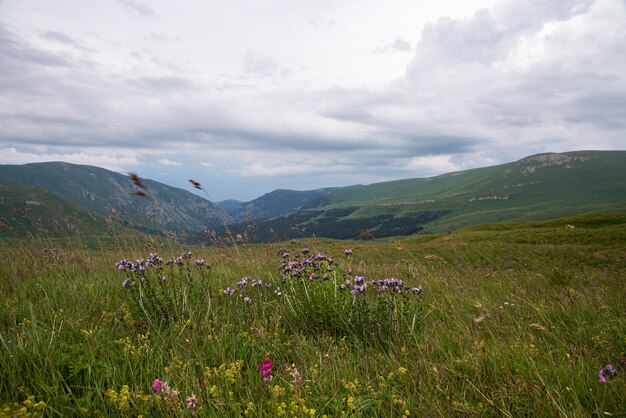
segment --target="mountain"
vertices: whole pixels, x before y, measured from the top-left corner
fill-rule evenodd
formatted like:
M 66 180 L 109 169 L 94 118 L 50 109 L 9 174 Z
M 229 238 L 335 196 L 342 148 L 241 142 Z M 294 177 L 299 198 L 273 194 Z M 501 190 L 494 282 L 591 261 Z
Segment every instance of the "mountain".
M 146 187 L 147 198 L 135 194 L 139 190 L 127 176 L 97 167 L 71 164 L 62 162 L 50 162 L 21 165 L 0 165 L 0 177 L 16 183 L 42 188 L 70 200 L 103 216 L 109 216 L 114 210 L 117 215 L 125 216 L 128 223 L 140 229 L 152 231 L 171 231 L 184 234 L 218 226 L 231 221 L 231 217 L 220 208 L 208 201 L 185 190 L 176 188 L 151 180 L 141 180 Z
M 237 209 L 241 208 L 244 202 L 238 200 L 232 199 L 228 199 L 223 201 L 216 202 L 214 203 L 225 211 L 232 215 L 232 212 L 236 211 Z
M 298 191 L 279 189 L 248 202 L 240 202 L 236 205 L 224 205 L 220 204 L 233 218 L 235 222 L 243 222 L 250 218 L 257 220 L 273 218 L 310 207 L 316 207 L 323 203 L 324 193 L 326 189 L 321 189 L 309 191 Z
M 0 179 L 0 237 L 20 237 L 27 234 L 48 236 L 64 236 L 76 234 L 91 234 L 105 231 L 105 222 L 103 218 L 69 200 L 42 189 L 17 184 Z
M 282 190 L 270 193 L 254 201 L 242 204 L 242 208 L 251 207 L 266 218 L 276 217 L 259 221 L 256 232 L 260 239 L 281 239 L 314 235 L 338 238 L 381 237 L 426 232 L 441 233 L 480 223 L 519 220 L 538 220 L 591 212 L 626 212 L 626 151 L 577 151 L 564 153 L 550 153 L 534 155 L 512 163 L 451 173 L 429 178 L 420 178 L 301 192 Z M 243 225 L 234 225 L 230 228 L 237 233 L 243 231 Z M 232 214 L 238 220 L 241 209 Z

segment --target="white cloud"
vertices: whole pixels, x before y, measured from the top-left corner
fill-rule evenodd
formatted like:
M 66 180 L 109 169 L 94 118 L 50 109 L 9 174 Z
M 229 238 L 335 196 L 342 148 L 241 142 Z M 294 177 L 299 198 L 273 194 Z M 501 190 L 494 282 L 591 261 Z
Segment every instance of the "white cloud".
M 71 153 L 41 153 L 23 152 L 19 151 L 14 148 L 0 148 L 0 164 L 22 164 L 53 161 L 60 161 L 82 165 L 92 165 L 97 166 L 118 172 L 126 172 L 132 167 L 139 165 L 139 161 L 135 156 L 129 155 L 117 155 L 113 153 L 106 155 L 98 154 L 96 155 L 83 152 Z
M 432 156 L 414 157 L 409 160 L 407 167 L 410 170 L 414 170 L 420 173 L 420 176 L 432 176 L 458 170 L 458 166 L 452 162 L 452 157 L 448 155 L 441 155 L 439 156 Z
M 167 159 L 161 159 L 157 160 L 157 162 L 162 165 L 171 166 L 181 166 L 182 164 L 182 163 L 175 161 Z

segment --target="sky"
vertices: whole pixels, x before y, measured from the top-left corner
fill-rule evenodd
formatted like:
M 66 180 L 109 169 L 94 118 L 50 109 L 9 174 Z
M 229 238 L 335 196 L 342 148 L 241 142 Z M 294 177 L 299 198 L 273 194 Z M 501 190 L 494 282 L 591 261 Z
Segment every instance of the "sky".
M 420 177 L 514 161 L 535 153 L 626 149 L 626 0 L 617 0 L 349 0 L 184 0 L 0 0 L 0 164 L 58 161 L 99 166 L 123 173 L 130 172 L 194 192 L 186 180 L 192 178 L 202 183 L 213 200 L 235 199 L 247 201 L 278 188 L 302 190 Z

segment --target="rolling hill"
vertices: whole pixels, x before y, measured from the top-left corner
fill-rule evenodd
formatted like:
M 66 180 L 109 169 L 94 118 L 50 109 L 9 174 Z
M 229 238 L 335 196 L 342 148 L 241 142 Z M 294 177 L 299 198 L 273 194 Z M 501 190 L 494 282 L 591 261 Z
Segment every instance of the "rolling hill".
M 626 212 L 626 151 L 577 151 L 565 153 L 551 153 L 534 155 L 512 163 L 445 174 L 435 177 L 411 179 L 302 192 L 283 190 L 270 193 L 248 203 L 244 203 L 232 214 L 237 219 L 242 207 L 254 208 L 249 213 L 258 221 L 257 234 L 261 240 L 299 237 L 315 235 L 339 238 L 380 237 L 411 234 L 420 232 L 441 233 L 480 223 L 519 220 L 539 220 L 592 212 Z M 230 228 L 235 232 L 243 231 L 243 225 L 235 225 Z
M 97 167 L 78 165 L 61 162 L 51 162 L 20 165 L 0 165 L 0 177 L 15 183 L 41 188 L 72 201 L 102 216 L 109 216 L 114 210 L 118 216 L 126 217 L 124 222 L 146 231 L 171 231 L 185 234 L 217 226 L 230 221 L 231 217 L 220 208 L 208 201 L 187 191 L 169 186 L 152 180 L 144 180 L 148 196 L 144 197 L 134 194 L 138 191 L 127 176 Z
M 105 222 L 103 218 L 69 200 L 42 189 L 20 185 L 0 179 L 0 237 L 19 237 L 28 234 L 50 236 L 48 237 L 99 233 L 105 231 Z

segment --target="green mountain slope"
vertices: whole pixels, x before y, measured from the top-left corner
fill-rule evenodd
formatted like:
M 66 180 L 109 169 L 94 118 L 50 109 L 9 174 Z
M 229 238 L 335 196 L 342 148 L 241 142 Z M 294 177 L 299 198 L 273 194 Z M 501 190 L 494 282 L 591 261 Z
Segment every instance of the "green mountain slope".
M 0 179 L 0 237 L 21 237 L 27 234 L 51 237 L 64 236 L 78 234 L 91 234 L 100 233 L 105 230 L 105 223 L 103 218 L 69 200 L 65 199 L 43 189 L 25 186 L 13 183 Z
M 127 176 L 97 167 L 77 165 L 58 162 L 0 166 L 0 177 L 16 183 L 39 187 L 71 200 L 105 217 L 114 210 L 119 215 L 125 215 L 129 223 L 138 228 L 150 230 L 164 230 L 185 233 L 213 227 L 230 220 L 230 216 L 212 203 L 187 191 L 169 186 L 150 180 L 143 181 L 148 190 L 148 197 L 143 197 L 133 194 L 137 191 Z
M 340 238 L 377 237 L 412 234 L 418 232 L 446 232 L 479 223 L 520 220 L 538 220 L 591 212 L 626 212 L 626 151 L 576 151 L 578 152 L 539 154 L 512 163 L 446 174 L 430 178 L 411 179 L 312 191 L 315 195 L 297 211 L 292 210 L 275 219 L 259 222 L 258 233 L 266 240 L 273 234 L 281 238 L 316 235 Z M 273 204 L 266 198 L 264 204 L 269 207 Z

